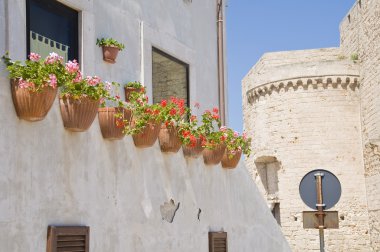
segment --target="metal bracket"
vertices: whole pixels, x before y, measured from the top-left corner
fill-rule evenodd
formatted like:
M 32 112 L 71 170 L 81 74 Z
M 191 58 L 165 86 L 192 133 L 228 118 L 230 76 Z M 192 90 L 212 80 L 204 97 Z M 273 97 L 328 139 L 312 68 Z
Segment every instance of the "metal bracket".
M 315 177 L 319 176 L 323 177 L 324 175 L 324 173 L 322 172 L 318 172 L 314 174 Z

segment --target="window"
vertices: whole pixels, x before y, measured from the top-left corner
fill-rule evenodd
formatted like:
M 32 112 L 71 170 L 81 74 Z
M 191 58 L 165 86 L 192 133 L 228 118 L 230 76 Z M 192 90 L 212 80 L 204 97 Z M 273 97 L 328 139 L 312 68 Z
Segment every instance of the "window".
M 48 226 L 47 248 L 47 252 L 57 252 L 61 251 L 72 252 L 76 251 L 89 252 L 89 227 L 83 226 L 62 227 L 56 226 Z
M 267 201 L 268 205 L 271 210 L 274 217 L 279 225 L 281 225 L 280 207 L 279 192 L 279 184 L 278 173 L 280 169 L 280 164 L 275 157 L 266 156 L 264 157 L 259 157 L 255 162 L 255 164 L 257 169 L 257 173 L 262 184 L 263 191 Z
M 277 195 L 278 193 L 278 172 L 280 168 L 279 162 L 275 161 L 271 161 L 273 162 L 257 163 L 256 164 L 257 170 L 264 188 L 267 195 L 272 197 Z
M 280 203 L 275 203 L 273 209 L 272 208 L 272 213 L 278 224 L 279 225 L 281 225 L 280 210 Z
M 158 103 L 164 99 L 168 99 L 172 96 L 184 99 L 185 100 L 185 104 L 189 105 L 189 66 L 185 63 L 153 47 L 152 58 L 152 75 L 153 97 L 153 102 Z
M 228 252 L 227 233 L 225 232 L 209 232 L 209 252 Z
M 65 61 L 74 59 L 78 59 L 78 12 L 54 0 L 26 0 L 27 12 L 27 52 L 28 56 L 32 52 L 39 53 L 42 57 L 46 57 L 51 52 L 55 52 L 64 58 Z

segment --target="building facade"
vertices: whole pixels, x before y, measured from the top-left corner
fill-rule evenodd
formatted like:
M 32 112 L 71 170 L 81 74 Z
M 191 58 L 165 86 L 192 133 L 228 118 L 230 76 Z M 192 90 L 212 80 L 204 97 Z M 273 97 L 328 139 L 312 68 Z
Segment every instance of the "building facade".
M 162 154 L 157 142 L 152 148 L 139 149 L 135 147 L 131 136 L 118 141 L 108 141 L 102 138 L 97 118 L 87 132 L 74 133 L 64 129 L 57 100 L 44 120 L 33 123 L 21 120 L 16 115 L 9 86 L 10 82 L 4 64 L 0 64 L 0 83 L 4 88 L 0 89 L 0 251 L 24 252 L 46 251 L 48 226 L 88 226 L 90 231 L 89 239 L 90 251 L 163 251 L 209 251 L 209 232 L 226 232 L 229 251 L 290 251 L 289 247 L 254 183 L 242 163 L 236 170 L 223 170 L 220 165 L 205 166 L 202 159 L 185 159 L 181 151 L 175 154 Z M 123 83 L 138 80 L 146 85 L 150 99 L 154 101 L 155 79 L 159 85 L 177 83 L 178 89 L 157 87 L 157 96 L 177 95 L 188 99 L 190 107 L 199 101 L 202 110 L 222 104 L 218 73 L 217 1 L 161 0 L 59 0 L 0 0 L 0 52 L 9 52 L 12 59 L 24 60 L 30 52 L 38 52 L 43 55 L 53 50 L 67 59 L 77 58 L 85 75 L 96 75 L 105 80 Z M 112 37 L 126 45 L 126 50 L 119 52 L 115 65 L 103 62 L 101 49 L 96 44 L 96 39 L 102 37 Z
M 293 251 L 306 251 L 319 250 L 318 230 L 303 230 L 302 211 L 310 210 L 301 200 L 298 187 L 303 176 L 311 170 L 321 168 L 331 171 L 339 178 L 342 188 L 342 195 L 339 202 L 331 209 L 339 212 L 339 229 L 326 230 L 326 251 L 379 251 L 380 175 L 380 157 L 378 151 L 380 124 L 380 100 L 377 94 L 380 89 L 379 45 L 380 1 L 361 0 L 356 3 L 341 23 L 341 46 L 336 48 L 270 53 L 264 55 L 243 79 L 243 100 L 244 126 L 254 139 L 253 148 L 255 154 L 246 160 L 246 164 L 253 178 L 266 198 L 268 204 L 279 223 Z

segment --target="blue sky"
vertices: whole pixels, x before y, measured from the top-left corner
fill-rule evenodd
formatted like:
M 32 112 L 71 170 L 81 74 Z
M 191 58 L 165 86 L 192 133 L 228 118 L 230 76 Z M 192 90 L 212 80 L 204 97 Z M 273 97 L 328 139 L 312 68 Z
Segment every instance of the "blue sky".
M 227 10 L 227 36 L 228 80 L 229 118 L 229 126 L 241 132 L 242 130 L 242 121 L 241 80 L 249 70 L 265 52 L 307 49 L 339 46 L 339 25 L 341 21 L 346 15 L 355 2 L 355 0 L 248 0 L 229 0 Z

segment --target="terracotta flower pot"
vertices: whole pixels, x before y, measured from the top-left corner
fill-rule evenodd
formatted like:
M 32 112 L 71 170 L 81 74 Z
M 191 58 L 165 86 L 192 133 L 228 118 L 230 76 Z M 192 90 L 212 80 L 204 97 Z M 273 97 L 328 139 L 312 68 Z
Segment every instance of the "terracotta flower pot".
M 155 122 L 151 122 L 145 127 L 141 133 L 136 134 L 132 136 L 134 141 L 135 146 L 141 148 L 151 147 L 156 141 L 158 137 L 161 127 L 161 123 Z
M 119 48 L 110 46 L 104 46 L 102 47 L 103 55 L 103 60 L 107 62 L 112 64 L 116 63 L 116 59 L 119 51 Z
M 214 165 L 218 164 L 221 160 L 224 154 L 226 146 L 224 144 L 220 144 L 213 149 L 209 149 L 205 148 L 202 153 L 203 155 L 204 163 L 207 165 Z
M 228 158 L 227 149 L 224 154 L 221 163 L 222 161 L 222 166 L 223 168 L 232 169 L 236 168 L 240 160 L 242 152 L 241 151 L 237 151 L 230 160 L 229 156 Z
M 199 157 L 204 149 L 202 146 L 202 141 L 199 139 L 197 139 L 196 145 L 192 147 L 193 146 L 187 145 L 182 145 L 183 152 L 185 157 L 191 158 L 195 158 Z
M 19 84 L 18 80 L 11 80 L 11 92 L 13 101 L 17 115 L 21 119 L 26 120 L 31 122 L 43 120 L 51 108 L 56 96 L 57 92 L 57 88 L 53 88 L 50 86 L 45 87 L 39 92 L 34 92 L 24 88 L 19 88 L 18 85 Z
M 125 94 L 125 98 L 126 102 L 130 102 L 130 100 L 132 92 L 137 92 L 139 93 L 143 91 L 143 88 L 138 88 L 128 87 L 124 87 Z
M 107 107 L 103 108 L 99 108 L 98 111 L 98 117 L 99 123 L 103 138 L 110 140 L 117 140 L 122 139 L 125 135 L 123 132 L 124 128 L 123 126 L 123 122 L 118 123 L 119 118 L 115 118 L 115 114 L 120 113 L 124 114 L 123 115 L 123 119 L 121 120 L 126 120 L 130 121 L 131 117 L 131 111 L 124 108 L 114 107 Z
M 93 100 L 87 97 L 82 97 L 79 99 L 74 99 L 70 97 L 62 97 L 58 100 L 60 100 L 60 106 L 61 114 L 65 128 L 71 131 L 78 132 L 86 131 L 90 127 L 96 116 L 100 102 L 99 100 Z
M 159 139 L 160 147 L 162 152 L 171 152 L 175 153 L 178 152 L 181 147 L 182 144 L 180 139 L 178 135 L 178 132 L 176 127 L 170 127 L 168 128 L 164 125 L 162 125 L 159 134 Z

